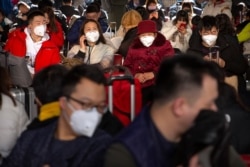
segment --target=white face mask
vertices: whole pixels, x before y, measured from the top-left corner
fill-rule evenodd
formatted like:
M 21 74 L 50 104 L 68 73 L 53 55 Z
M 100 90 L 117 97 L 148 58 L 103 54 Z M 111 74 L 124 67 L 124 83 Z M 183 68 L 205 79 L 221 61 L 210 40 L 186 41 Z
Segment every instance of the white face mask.
M 82 136 L 92 137 L 95 131 L 101 120 L 102 116 L 102 114 L 98 112 L 96 108 L 94 107 L 90 110 L 86 111 L 82 109 L 76 110 L 68 103 L 69 108 L 73 111 L 73 112 L 70 118 L 69 122 L 73 131 L 78 135 L 84 135 Z
M 140 40 L 142 44 L 146 47 L 147 47 L 151 46 L 154 41 L 155 37 L 153 36 L 144 36 L 140 37 Z
M 96 42 L 99 38 L 100 35 L 98 31 L 90 31 L 86 33 L 86 37 L 87 41 L 94 42 Z
M 38 36 L 39 36 L 43 37 L 46 31 L 46 25 L 38 25 L 40 26 L 36 26 L 34 29 L 34 33 Z
M 217 39 L 217 35 L 204 35 L 203 34 L 202 39 L 207 45 L 211 46 L 215 44 Z

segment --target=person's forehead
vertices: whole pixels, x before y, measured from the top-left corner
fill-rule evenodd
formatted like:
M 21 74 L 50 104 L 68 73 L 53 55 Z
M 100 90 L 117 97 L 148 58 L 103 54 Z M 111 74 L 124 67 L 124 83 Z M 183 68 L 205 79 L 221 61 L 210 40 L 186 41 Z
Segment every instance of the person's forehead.
M 73 95 L 78 98 L 83 99 L 89 99 L 93 101 L 97 101 L 101 100 L 106 97 L 105 90 L 105 88 L 103 84 L 101 84 L 95 83 L 95 82 L 85 78 L 83 78 L 76 84 L 74 92 L 72 92 L 72 96 Z
M 141 36 L 153 36 L 155 34 L 152 32 L 147 32 L 149 33 L 145 33 L 138 35 Z
M 208 29 L 202 28 L 202 32 L 209 32 L 214 31 L 218 31 L 218 29 L 214 26 L 210 29 Z
M 85 27 L 97 27 L 96 23 L 94 22 L 90 22 L 86 23 Z
M 97 16 L 99 14 L 96 12 L 92 12 L 90 13 L 86 13 L 86 16 L 89 17 Z
M 45 17 L 43 16 L 36 16 L 33 18 L 33 22 L 35 22 L 44 21 Z

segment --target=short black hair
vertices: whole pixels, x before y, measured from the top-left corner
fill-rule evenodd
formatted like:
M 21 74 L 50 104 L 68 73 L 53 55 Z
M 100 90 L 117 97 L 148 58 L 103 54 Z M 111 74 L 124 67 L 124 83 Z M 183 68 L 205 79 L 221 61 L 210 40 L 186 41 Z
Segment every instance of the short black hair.
M 198 29 L 200 31 L 203 29 L 207 30 L 211 30 L 213 28 L 211 27 L 216 27 L 218 30 L 218 25 L 216 23 L 216 18 L 213 16 L 205 15 L 207 16 L 202 17 L 200 21 L 199 20 Z
M 44 7 L 50 6 L 48 7 L 53 7 L 54 5 L 54 3 L 50 0 L 42 0 L 38 2 L 38 7 L 41 11 Z
M 62 88 L 61 86 L 63 78 L 66 74 L 68 71 L 64 66 L 60 65 L 53 65 L 43 69 L 37 73 L 35 75 L 33 81 L 33 85 L 36 97 L 38 98 L 43 105 L 52 102 L 57 101 L 61 95 Z
M 34 18 L 34 17 L 39 16 L 43 16 L 44 18 L 44 13 L 42 11 L 38 10 L 35 10 L 31 12 L 28 14 L 27 20 L 29 24 Z
M 158 73 L 156 77 L 155 85 L 154 98 L 155 101 L 162 102 L 170 101 L 177 96 L 182 93 L 192 93 L 196 90 L 199 91 L 202 87 L 202 83 L 204 75 L 208 75 L 214 78 L 218 82 L 219 82 L 217 69 L 215 69 L 214 64 L 210 62 L 204 60 L 200 57 L 189 55 L 179 55 L 171 58 L 166 59 L 162 61 Z
M 5 16 L 5 14 L 3 10 L 1 8 L 0 10 L 0 15 L 1 13 L 4 18 Z
M 87 7 L 86 12 L 87 13 L 99 13 L 100 11 L 100 6 L 96 3 L 92 3 Z
M 140 13 L 141 16 L 143 20 L 148 20 L 149 16 L 149 14 L 145 7 L 141 6 L 139 6 L 134 9 L 139 13 Z
M 216 24 L 218 25 L 219 31 L 220 33 L 231 34 L 233 35 L 237 33 L 236 32 L 232 23 L 231 20 L 227 14 L 222 13 L 217 15 L 216 16 Z
M 180 20 L 185 21 L 188 25 L 189 21 L 189 17 L 187 12 L 183 10 L 181 10 L 177 12 L 176 17 L 173 21 L 174 24 L 176 24 L 178 20 Z
M 196 26 L 198 25 L 201 19 L 202 18 L 198 15 L 197 15 L 193 17 L 191 21 L 192 24 Z
M 106 85 L 106 79 L 103 72 L 98 65 L 94 64 L 89 65 L 85 64 L 83 65 L 78 65 L 72 68 L 69 72 L 64 78 L 62 84 L 62 95 L 68 97 L 72 94 L 75 90 L 76 85 L 83 79 L 85 78 L 90 80 L 98 84 L 102 85 Z
M 63 3 L 68 3 L 72 2 L 72 0 L 62 0 Z

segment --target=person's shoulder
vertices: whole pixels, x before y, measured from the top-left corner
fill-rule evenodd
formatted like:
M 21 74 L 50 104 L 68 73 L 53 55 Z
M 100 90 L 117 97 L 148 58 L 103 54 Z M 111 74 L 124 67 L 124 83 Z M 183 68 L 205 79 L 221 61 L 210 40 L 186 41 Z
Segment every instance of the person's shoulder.
M 52 136 L 51 135 L 54 131 L 56 127 L 57 123 L 57 121 L 55 121 L 51 123 L 39 128 L 28 129 L 23 132 L 22 135 L 23 140 L 33 139 L 36 138 L 38 142 L 44 139 L 44 138 L 48 138 L 48 136 Z
M 10 38 L 14 37 L 18 37 L 25 38 L 26 36 L 25 31 L 24 33 L 24 28 L 17 28 L 15 29 L 10 32 L 9 33 L 8 37 Z
M 1 105 L 2 109 L 0 110 L 6 109 L 7 109 L 7 108 L 12 110 L 16 112 L 17 112 L 22 109 L 24 108 L 22 107 L 24 107 L 22 103 L 21 103 L 17 100 L 15 100 L 16 104 L 16 107 L 14 104 L 13 100 L 8 96 L 4 94 L 1 94 L 2 98 L 2 107 Z
M 138 51 L 143 48 L 144 48 L 144 47 L 140 41 L 139 37 L 135 37 L 135 38 L 129 48 L 130 51 L 136 51 L 137 50 Z
M 91 138 L 95 139 L 99 139 L 103 140 L 103 139 L 109 142 L 113 139 L 112 138 L 108 133 L 103 130 L 98 128 L 94 134 L 95 135 Z
M 58 49 L 58 48 L 54 42 L 50 39 L 48 39 L 42 42 L 42 47 L 45 48 L 49 48 Z
M 167 46 L 168 45 L 172 45 L 170 43 L 165 37 L 162 33 L 158 32 L 157 35 L 157 36 L 154 43 L 156 47 Z
M 114 48 L 107 44 L 101 43 L 101 42 L 96 46 L 99 46 L 99 48 L 107 50 L 111 50 L 115 51 Z
M 125 167 L 127 166 L 132 167 L 136 167 L 136 164 L 133 157 L 129 151 L 123 144 L 119 143 L 114 143 L 108 148 L 104 158 L 105 158 L 104 167 L 114 166 Z
M 14 120 L 18 121 L 18 115 L 21 115 L 18 113 L 24 111 L 24 106 L 23 108 L 22 104 L 17 101 L 14 102 L 16 102 L 16 106 L 15 107 L 14 103 L 10 97 L 6 95 L 2 94 L 1 93 L 2 99 L 2 103 L 0 111 L 0 114 L 2 118 L 1 120 L 3 120 L 0 122 L 7 120 Z

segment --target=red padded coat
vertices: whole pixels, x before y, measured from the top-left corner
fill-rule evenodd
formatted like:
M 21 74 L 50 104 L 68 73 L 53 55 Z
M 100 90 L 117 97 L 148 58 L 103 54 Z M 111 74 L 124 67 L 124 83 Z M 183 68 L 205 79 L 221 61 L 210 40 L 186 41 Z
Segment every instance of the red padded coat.
M 34 67 L 35 69 L 35 73 L 39 71 L 43 68 L 53 64 L 57 64 L 61 62 L 61 58 L 58 47 L 52 42 L 49 40 L 43 42 L 41 47 L 37 54 L 35 61 Z M 26 43 L 25 38 L 26 40 L 26 35 L 23 28 L 21 28 L 15 30 L 9 34 L 9 37 L 6 44 L 4 49 L 9 52 L 15 56 L 21 57 L 25 57 L 26 53 Z

